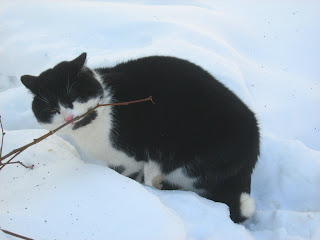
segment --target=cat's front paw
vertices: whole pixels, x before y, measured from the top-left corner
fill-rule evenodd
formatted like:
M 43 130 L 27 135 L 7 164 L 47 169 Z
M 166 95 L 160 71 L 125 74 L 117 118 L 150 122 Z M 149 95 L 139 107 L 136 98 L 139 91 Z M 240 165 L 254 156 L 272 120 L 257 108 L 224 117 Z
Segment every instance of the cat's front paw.
M 163 185 L 163 177 L 162 175 L 159 175 L 155 176 L 152 180 L 152 186 L 160 190 L 162 189 Z

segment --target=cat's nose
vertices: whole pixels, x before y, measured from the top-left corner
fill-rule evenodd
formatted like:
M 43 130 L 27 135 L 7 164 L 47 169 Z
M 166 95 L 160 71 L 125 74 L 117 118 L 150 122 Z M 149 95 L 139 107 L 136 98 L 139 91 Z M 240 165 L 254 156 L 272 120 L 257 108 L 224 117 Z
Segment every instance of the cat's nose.
M 68 122 L 69 121 L 73 119 L 74 115 L 72 114 L 68 116 L 63 119 Z

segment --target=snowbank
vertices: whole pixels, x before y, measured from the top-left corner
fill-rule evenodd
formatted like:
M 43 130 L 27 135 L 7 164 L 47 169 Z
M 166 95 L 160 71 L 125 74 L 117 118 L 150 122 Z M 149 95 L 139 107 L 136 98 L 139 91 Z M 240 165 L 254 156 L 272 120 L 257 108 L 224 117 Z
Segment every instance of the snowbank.
M 160 200 L 135 181 L 124 177 L 105 167 L 82 163 L 75 148 L 58 136 L 52 136 L 24 152 L 22 157 L 18 159 L 29 165 L 35 164 L 34 170 L 29 170 L 17 165 L 6 166 L 0 173 L 0 182 L 5 184 L 0 185 L 1 198 L 0 207 L 3 211 L 0 217 L 1 227 L 12 232 L 17 231 L 21 234 L 36 239 L 147 239 L 185 239 L 184 225 L 180 218 L 171 210 L 162 204 Z M 5 140 L 7 145 L 11 147 L 21 146 L 46 133 L 44 130 L 22 130 L 18 131 L 7 131 Z

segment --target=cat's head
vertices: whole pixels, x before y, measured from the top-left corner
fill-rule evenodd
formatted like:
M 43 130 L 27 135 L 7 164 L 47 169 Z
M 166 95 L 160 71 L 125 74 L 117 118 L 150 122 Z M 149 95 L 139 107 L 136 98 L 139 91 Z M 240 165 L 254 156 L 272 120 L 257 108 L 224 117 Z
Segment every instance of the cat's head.
M 72 61 L 64 61 L 58 64 L 54 67 L 43 72 L 38 76 L 23 75 L 21 78 L 22 83 L 31 91 L 34 96 L 32 104 L 32 109 L 37 120 L 41 124 L 47 129 L 52 130 L 80 115 L 86 112 L 97 105 L 103 97 L 103 89 L 100 82 L 95 77 L 95 73 L 88 68 L 84 66 L 86 59 L 86 53 L 83 53 Z M 96 110 L 82 119 L 69 125 L 64 128 L 66 130 L 75 130 L 86 125 L 92 121 L 97 117 L 97 112 Z

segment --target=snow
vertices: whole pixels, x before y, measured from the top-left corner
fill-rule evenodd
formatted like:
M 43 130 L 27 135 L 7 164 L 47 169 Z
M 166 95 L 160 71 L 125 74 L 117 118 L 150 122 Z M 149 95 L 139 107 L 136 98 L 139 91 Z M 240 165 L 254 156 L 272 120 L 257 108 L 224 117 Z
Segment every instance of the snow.
M 91 67 L 110 66 L 127 59 L 154 54 L 175 56 L 191 60 L 205 68 L 232 90 L 256 112 L 262 132 L 260 158 L 252 177 L 252 194 L 255 199 L 257 211 L 252 218 L 242 224 L 235 224 L 230 220 L 227 206 L 200 197 L 194 193 L 181 191 L 161 191 L 141 185 L 107 168 L 103 164 L 88 158 L 65 137 L 53 136 L 30 148 L 16 158 L 27 165 L 36 164 L 33 170 L 25 169 L 19 165 L 6 166 L 0 173 L 0 228 L 37 239 L 261 239 L 320 239 L 320 114 L 318 110 L 320 102 L 319 55 L 320 30 L 316 24 L 319 20 L 320 6 L 316 1 L 220 1 L 209 1 L 119 1 L 115 2 L 89 1 L 2 1 L 0 7 L 0 112 L 5 130 L 4 154 L 46 133 L 36 121 L 31 110 L 32 95 L 20 84 L 19 78 L 25 74 L 36 75 L 60 61 L 71 59 L 83 52 L 88 52 L 87 64 Z M 0 231 L 0 239 L 15 239 Z
M 73 146 L 57 136 L 53 136 L 27 150 L 24 154 L 23 159 L 26 164 L 30 165 L 34 164 L 35 168 L 31 171 L 20 167 L 9 167 L 0 177 L 1 181 L 7 184 L 1 188 L 2 196 L 1 208 L 7 211 L 0 216 L 1 225 L 14 230 L 14 226 L 19 226 L 19 232 L 37 239 L 130 239 L 133 230 L 142 229 L 134 234 L 136 239 L 185 239 L 184 225 L 180 218 L 171 210 L 161 203 L 159 199 L 148 191 L 141 185 L 130 179 L 126 178 L 107 168 L 85 163 L 81 161 L 77 152 Z M 18 131 L 8 131 L 6 135 L 6 144 L 15 147 L 21 146 L 46 133 L 44 130 L 22 130 Z M 41 230 L 28 232 L 35 226 Z M 167 230 L 159 232 L 159 228 L 163 228 Z M 154 236 L 155 231 L 160 233 Z

